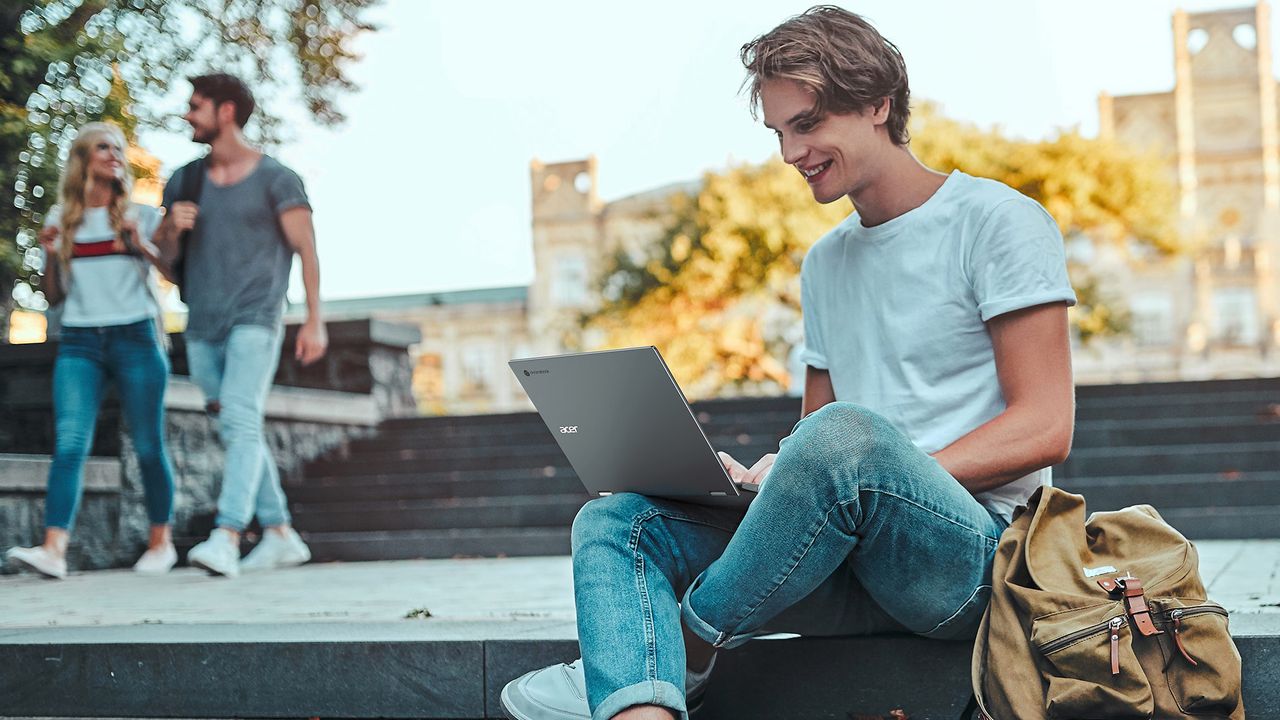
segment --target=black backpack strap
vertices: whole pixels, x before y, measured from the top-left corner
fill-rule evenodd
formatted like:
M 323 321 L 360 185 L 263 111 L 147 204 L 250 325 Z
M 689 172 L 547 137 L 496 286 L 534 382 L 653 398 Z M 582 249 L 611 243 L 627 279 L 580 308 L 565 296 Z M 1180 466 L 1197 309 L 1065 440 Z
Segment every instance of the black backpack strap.
M 182 177 L 178 195 L 175 201 L 181 201 L 198 203 L 202 193 L 206 170 L 205 157 L 200 157 L 183 166 L 180 170 Z M 190 231 L 185 231 L 178 237 L 178 252 L 173 264 L 173 275 L 179 288 L 180 296 L 182 287 L 185 283 L 185 262 L 186 248 Z

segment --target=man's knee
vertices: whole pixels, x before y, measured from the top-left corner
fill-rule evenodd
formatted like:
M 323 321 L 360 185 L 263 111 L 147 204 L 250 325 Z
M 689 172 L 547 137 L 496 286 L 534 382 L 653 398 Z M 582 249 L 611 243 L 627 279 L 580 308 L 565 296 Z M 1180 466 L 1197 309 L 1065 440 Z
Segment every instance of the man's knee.
M 862 457 L 881 454 L 911 443 L 887 419 L 869 408 L 850 402 L 833 402 L 808 415 L 798 426 L 788 442 L 797 445 L 792 450 L 801 454 L 818 466 L 836 467 Z
M 635 493 L 620 493 L 594 499 L 586 503 L 577 513 L 572 526 L 572 543 L 575 548 L 600 536 L 614 538 L 631 526 L 640 518 L 651 510 L 653 505 L 649 498 Z
M 249 403 L 229 402 L 224 399 L 216 402 L 217 406 L 217 416 L 219 420 L 219 430 L 224 441 L 249 437 L 255 438 L 261 436 L 263 432 L 264 421 L 261 409 Z

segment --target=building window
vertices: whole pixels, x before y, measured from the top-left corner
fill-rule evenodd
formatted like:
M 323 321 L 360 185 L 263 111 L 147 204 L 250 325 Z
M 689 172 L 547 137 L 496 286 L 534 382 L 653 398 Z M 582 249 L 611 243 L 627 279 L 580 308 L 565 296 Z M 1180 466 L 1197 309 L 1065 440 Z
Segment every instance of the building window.
M 492 348 L 487 345 L 470 345 L 463 350 L 462 357 L 464 392 L 484 392 L 491 386 L 491 381 L 494 361 Z
M 1173 343 L 1174 337 L 1172 300 L 1169 295 L 1161 293 L 1134 294 L 1130 302 L 1134 339 L 1139 346 L 1166 346 Z
M 555 263 L 552 288 L 552 301 L 556 306 L 573 307 L 579 307 L 585 305 L 587 301 L 587 287 L 588 277 L 586 259 L 580 256 L 559 257 Z
M 1213 293 L 1215 340 L 1224 345 L 1252 345 L 1258 341 L 1258 318 L 1255 294 L 1253 288 L 1236 288 L 1220 288 Z

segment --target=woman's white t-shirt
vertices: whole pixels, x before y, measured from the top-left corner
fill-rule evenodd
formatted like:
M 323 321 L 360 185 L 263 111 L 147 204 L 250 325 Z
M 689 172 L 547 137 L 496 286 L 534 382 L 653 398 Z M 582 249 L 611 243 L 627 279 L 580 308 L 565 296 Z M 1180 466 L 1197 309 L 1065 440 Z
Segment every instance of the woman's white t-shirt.
M 129 253 L 117 242 L 117 233 L 111 228 L 107 207 L 85 208 L 82 223 L 75 233 L 67 297 L 64 301 L 61 322 L 65 327 L 95 327 L 127 324 L 155 317 L 159 310 L 150 286 L 150 266 L 145 259 Z M 139 241 L 155 252 L 151 239 L 161 220 L 159 209 L 150 206 L 133 204 L 128 212 L 136 213 Z M 60 207 L 56 207 L 47 215 L 46 226 L 59 225 L 61 216 Z M 63 237 L 61 233 L 54 247 L 60 248 Z M 46 263 L 57 262 L 57 258 L 46 258 Z
M 808 252 L 802 269 L 802 299 L 805 339 L 801 359 L 806 365 L 829 371 L 836 400 L 858 403 L 885 416 L 924 452 L 935 453 L 1000 414 L 1006 406 L 997 377 L 993 344 L 985 322 L 1004 313 L 1047 303 L 1075 304 L 1076 299 L 1068 278 L 1062 237 L 1054 220 L 1039 204 L 1005 185 L 955 171 L 925 204 L 876 227 L 863 227 L 856 213 L 823 237 Z M 1046 468 L 975 497 L 987 507 L 1007 518 L 1040 484 L 1051 484 L 1050 470 Z

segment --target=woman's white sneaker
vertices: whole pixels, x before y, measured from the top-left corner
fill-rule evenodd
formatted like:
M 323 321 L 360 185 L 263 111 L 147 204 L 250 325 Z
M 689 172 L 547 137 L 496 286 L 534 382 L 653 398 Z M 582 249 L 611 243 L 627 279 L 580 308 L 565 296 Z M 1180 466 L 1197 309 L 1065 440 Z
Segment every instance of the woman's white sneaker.
M 134 571 L 146 575 L 159 575 L 167 573 L 177 562 L 177 552 L 172 544 L 167 544 L 158 548 L 152 548 L 143 553 L 133 567 Z
M 62 579 L 66 577 L 67 569 L 65 557 L 59 557 L 42 546 L 37 546 L 29 548 L 17 547 L 10 548 L 6 553 L 7 559 L 21 566 L 35 571 L 49 578 Z

